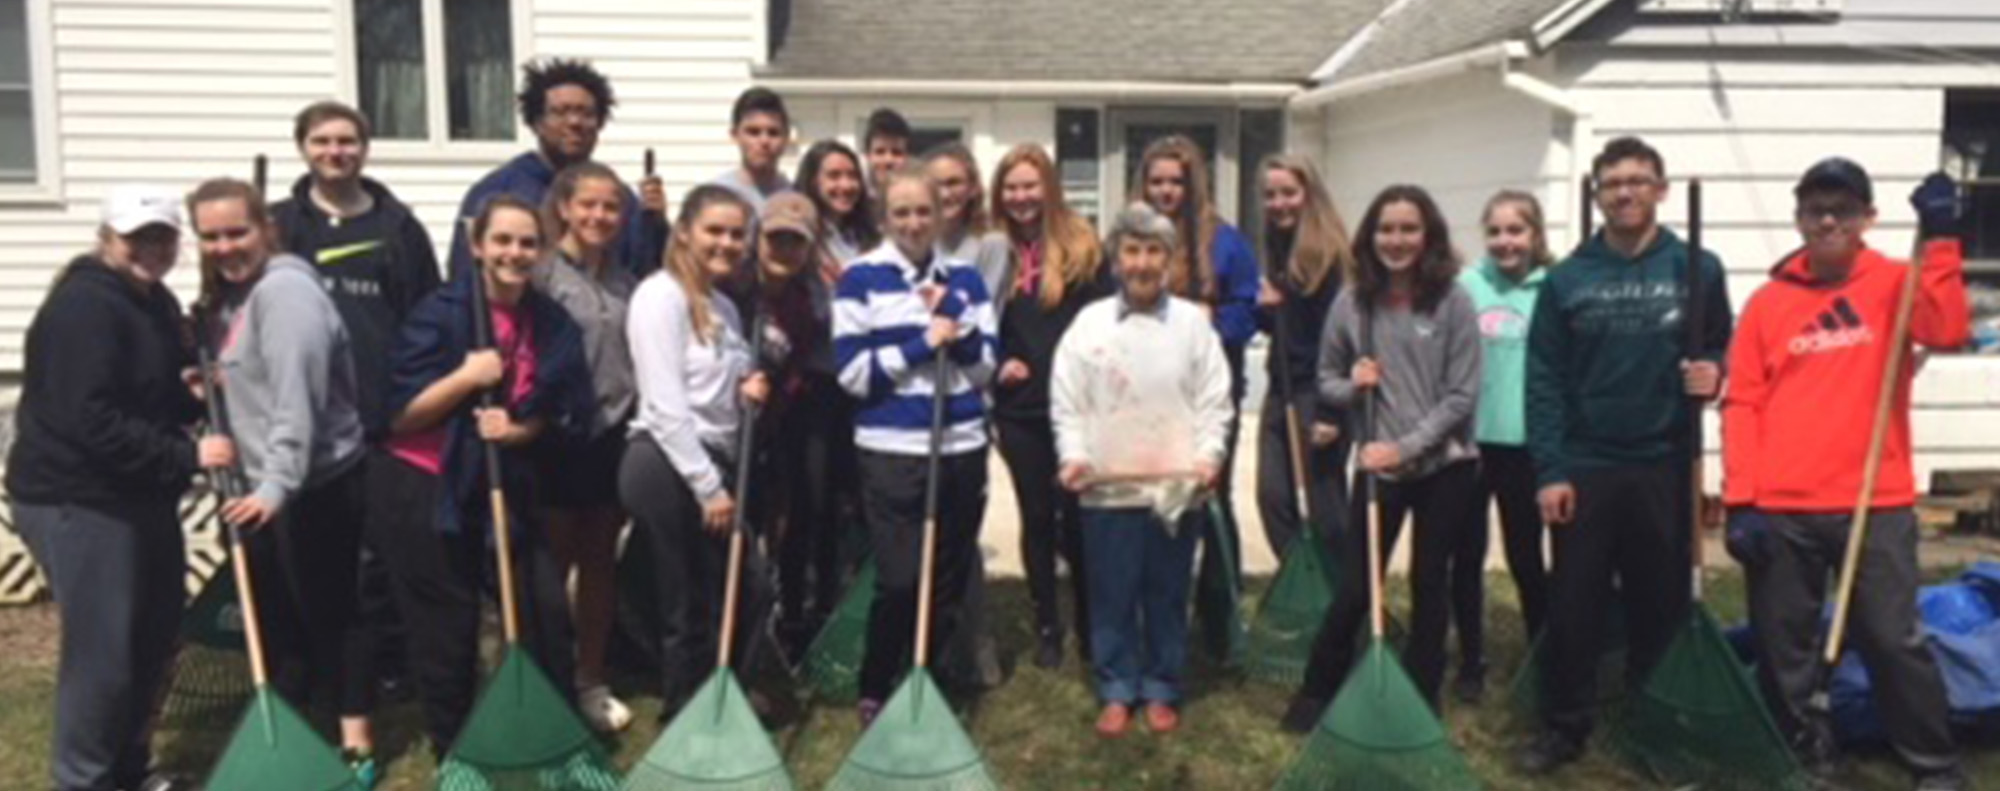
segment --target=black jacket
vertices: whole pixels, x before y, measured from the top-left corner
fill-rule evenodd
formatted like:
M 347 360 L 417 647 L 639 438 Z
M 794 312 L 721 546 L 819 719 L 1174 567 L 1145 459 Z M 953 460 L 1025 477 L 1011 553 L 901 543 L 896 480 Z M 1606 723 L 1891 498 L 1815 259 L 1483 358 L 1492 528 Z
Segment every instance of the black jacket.
M 1267 381 L 1272 383 L 1269 393 L 1278 394 L 1281 378 L 1278 322 L 1282 316 L 1287 336 L 1282 358 L 1289 367 L 1291 393 L 1301 394 L 1317 393 L 1318 389 L 1316 381 L 1323 330 L 1332 304 L 1343 284 L 1340 270 L 1329 271 L 1317 292 L 1302 296 L 1298 285 L 1291 282 L 1288 268 L 1293 238 L 1289 235 L 1270 234 L 1267 242 L 1264 269 L 1268 278 L 1286 297 L 1277 308 L 1258 307 L 1256 318 L 1259 329 L 1270 335 L 1271 344 L 1267 353 Z
M 365 431 L 372 440 L 386 436 L 391 416 L 387 408 L 390 356 L 397 330 L 415 304 L 438 286 L 441 277 L 432 241 L 422 223 L 386 187 L 364 178 L 361 185 L 374 199 L 374 208 L 359 218 L 333 219 L 309 198 L 310 178 L 301 178 L 293 187 L 291 197 L 272 206 L 272 215 L 280 229 L 282 248 L 310 262 L 332 298 L 351 337 L 357 373 L 357 403 Z
M 1007 300 L 1000 322 L 999 357 L 1003 369 L 1007 360 L 1018 359 L 1027 365 L 1030 375 L 1026 382 L 1009 386 L 996 383 L 993 388 L 994 416 L 1002 418 L 1049 418 L 1052 369 L 1056 349 L 1062 337 L 1081 310 L 1091 303 L 1117 293 L 1117 285 L 1110 260 L 1100 264 L 1097 277 L 1090 282 L 1070 284 L 1059 303 L 1047 307 L 1039 296 L 1017 295 Z
M 167 288 L 154 284 L 143 291 L 94 256 L 81 256 L 64 269 L 33 320 L 26 337 L 24 383 L 16 415 L 16 438 L 9 455 L 5 483 L 10 494 L 19 501 L 46 503 L 176 499 L 186 491 L 197 468 L 195 445 L 188 429 L 202 412 L 182 379 L 183 370 L 193 364 L 191 340 L 177 300 Z

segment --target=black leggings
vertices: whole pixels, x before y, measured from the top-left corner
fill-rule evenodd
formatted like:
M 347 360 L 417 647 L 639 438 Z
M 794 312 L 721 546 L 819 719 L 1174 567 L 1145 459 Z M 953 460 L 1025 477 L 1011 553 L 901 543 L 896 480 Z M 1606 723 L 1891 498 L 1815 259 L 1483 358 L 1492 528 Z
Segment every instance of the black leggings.
M 809 609 L 823 615 L 836 606 L 845 582 L 841 561 L 843 540 L 857 511 L 858 477 L 851 401 L 831 378 L 813 378 L 780 418 L 775 436 L 764 443 L 767 449 L 762 466 L 771 473 L 759 477 L 772 482 L 769 491 L 779 506 L 768 513 L 783 517 L 782 529 L 765 533 L 773 537 L 779 568 L 780 607 L 788 622 L 804 624 Z
M 1414 615 L 1403 662 L 1420 692 L 1435 705 L 1445 662 L 1445 637 L 1451 614 L 1450 603 L 1456 599 L 1450 566 L 1467 532 L 1481 527 L 1473 513 L 1477 500 L 1477 470 L 1474 461 L 1462 461 L 1447 466 L 1421 479 L 1378 483 L 1381 506 L 1381 557 L 1385 565 L 1399 536 L 1406 515 L 1415 511 L 1415 543 L 1411 566 Z M 1371 604 L 1366 519 L 1365 476 L 1356 475 L 1353 521 L 1356 528 L 1345 532 L 1342 544 L 1340 587 L 1316 641 L 1301 696 L 1323 700 L 1332 698 L 1354 661 L 1357 642 L 1368 624 Z
M 728 556 L 727 533 L 710 533 L 704 528 L 702 504 L 654 440 L 642 436 L 629 444 L 619 473 L 621 497 L 635 524 L 634 550 L 648 552 L 654 565 L 653 588 L 660 615 L 660 650 L 664 699 L 671 708 L 688 698 L 715 669 Z M 754 540 L 746 540 L 738 625 L 732 652 L 732 666 L 745 673 L 756 659 L 752 652 L 772 605 L 772 595 L 762 581 L 768 572 Z
M 1021 520 L 1021 551 L 1039 637 L 1062 634 L 1056 567 L 1058 554 L 1067 563 L 1071 576 L 1076 632 L 1081 640 L 1087 639 L 1087 580 L 1083 563 L 1081 512 L 1077 496 L 1057 485 L 1058 460 L 1053 427 L 1045 415 L 1038 417 L 1003 416 L 996 419 L 1000 448 L 1009 470 Z
M 437 498 L 442 495 L 441 479 L 380 451 L 368 466 L 370 505 L 368 525 L 390 566 L 399 608 L 407 625 L 410 669 L 419 686 L 429 734 L 439 756 L 447 753 L 470 713 L 479 681 L 478 655 L 482 590 L 495 585 L 491 530 L 481 520 L 461 519 L 462 529 L 454 533 L 441 532 L 436 523 Z M 513 532 L 512 547 L 524 648 L 565 695 L 573 694 L 575 644 L 564 579 L 538 526 L 525 518 L 525 503 L 509 503 Z
M 1531 637 L 1539 633 L 1547 618 L 1548 600 L 1548 567 L 1544 553 L 1544 527 L 1537 498 L 1538 487 L 1532 459 L 1525 447 L 1481 444 L 1479 514 L 1483 525 L 1488 515 L 1486 503 L 1497 502 L 1501 524 L 1504 554 L 1518 594 L 1527 632 Z M 1491 531 L 1482 528 L 1479 532 L 1483 550 L 1483 543 Z
M 876 594 L 871 608 L 867 644 L 860 676 L 860 694 L 864 698 L 884 701 L 913 659 L 925 512 L 925 488 L 928 477 L 928 458 L 863 451 L 861 455 L 864 506 L 877 568 Z M 931 657 L 938 657 L 960 625 L 969 576 L 978 568 L 978 536 L 986 506 L 987 452 L 983 449 L 941 457 L 933 590 L 933 620 L 928 648 Z
M 365 466 L 357 462 L 331 479 L 298 492 L 275 523 L 248 534 L 247 543 L 273 687 L 288 700 L 306 710 L 336 708 L 344 690 L 344 639 L 355 607 L 360 539 L 367 504 Z

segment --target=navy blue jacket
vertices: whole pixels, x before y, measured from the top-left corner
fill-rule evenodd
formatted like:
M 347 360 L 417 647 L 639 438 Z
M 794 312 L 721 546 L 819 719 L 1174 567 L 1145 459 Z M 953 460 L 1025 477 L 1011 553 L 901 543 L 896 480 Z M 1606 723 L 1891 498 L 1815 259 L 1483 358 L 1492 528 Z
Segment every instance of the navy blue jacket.
M 449 264 L 450 280 L 461 280 L 469 273 L 472 263 L 466 226 L 491 197 L 498 194 L 513 195 L 540 209 L 556 175 L 550 164 L 534 151 L 528 151 L 499 166 L 469 188 L 460 206 L 458 221 L 454 222 Z M 624 194 L 622 231 L 614 259 L 640 278 L 660 267 L 665 246 L 666 230 L 664 219 L 653 213 L 640 211 L 639 197 L 628 186 Z
M 547 425 L 541 436 L 528 447 L 502 449 L 503 487 L 514 516 L 533 513 L 533 462 L 535 453 L 558 453 L 582 443 L 597 408 L 578 327 L 558 303 L 531 288 L 522 301 L 530 316 L 536 360 L 533 386 L 528 397 L 513 411 L 515 419 L 545 418 Z M 451 280 L 416 305 L 402 327 L 391 361 L 390 405 L 393 414 L 400 414 L 422 391 L 457 369 L 474 346 L 471 277 Z M 458 533 L 470 519 L 476 528 L 490 532 L 490 510 L 483 454 L 472 413 L 478 399 L 467 399 L 446 419 L 442 463 L 443 495 L 439 499 L 436 527 L 444 533 Z M 525 521 L 517 517 L 513 522 L 517 531 Z

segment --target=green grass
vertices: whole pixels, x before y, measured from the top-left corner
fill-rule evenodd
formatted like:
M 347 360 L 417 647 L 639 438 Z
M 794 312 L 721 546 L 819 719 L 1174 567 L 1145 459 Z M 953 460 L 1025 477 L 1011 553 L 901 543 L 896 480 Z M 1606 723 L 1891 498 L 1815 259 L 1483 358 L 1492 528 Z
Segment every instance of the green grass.
M 1201 791 L 1269 788 L 1295 754 L 1300 739 L 1281 733 L 1274 725 L 1286 702 L 1286 691 L 1200 666 L 1191 669 L 1191 688 L 1182 731 L 1158 738 L 1139 729 L 1119 741 L 1100 740 L 1090 731 L 1096 709 L 1084 667 L 1073 657 L 1055 673 L 1034 668 L 1025 656 L 1008 656 L 1013 675 L 1001 688 L 970 704 L 962 718 L 1006 787 L 1028 791 L 1075 789 L 1091 791 Z M 1447 725 L 1479 776 L 1495 791 L 1538 789 L 1620 789 L 1648 787 L 1600 750 L 1551 779 L 1529 779 L 1513 772 L 1510 755 L 1525 735 L 1508 706 L 1507 689 L 1525 651 L 1510 582 L 1498 573 L 1489 578 L 1488 651 L 1492 667 L 1485 704 L 1475 707 L 1447 704 Z M 37 788 L 46 776 L 46 746 L 53 690 L 53 619 L 45 606 L 0 612 L 0 648 L 27 645 L 30 649 L 0 651 L 0 774 L 6 787 Z M 830 777 L 858 736 L 851 708 L 809 706 L 800 723 L 774 736 L 801 788 L 820 788 Z M 386 791 L 428 790 L 433 759 L 420 736 L 415 707 L 405 704 L 385 714 Z M 188 728 L 160 733 L 160 757 L 175 769 L 198 774 L 214 760 L 238 713 L 220 712 Z M 1030 646 L 1025 590 L 1018 581 L 999 581 L 991 591 L 992 623 L 1003 648 Z M 658 703 L 637 679 L 620 689 L 639 714 L 635 728 L 610 743 L 622 768 L 637 760 L 655 737 Z M 1886 756 L 1864 756 L 1854 770 L 1857 789 L 1907 788 L 1906 776 Z M 1712 574 L 1708 598 L 1725 624 L 1741 619 L 1741 581 L 1733 572 Z M 1990 749 L 1974 755 L 1970 769 L 1975 777 L 2000 778 L 2000 757 Z M 1397 607 L 1407 608 L 1406 592 L 1396 589 Z

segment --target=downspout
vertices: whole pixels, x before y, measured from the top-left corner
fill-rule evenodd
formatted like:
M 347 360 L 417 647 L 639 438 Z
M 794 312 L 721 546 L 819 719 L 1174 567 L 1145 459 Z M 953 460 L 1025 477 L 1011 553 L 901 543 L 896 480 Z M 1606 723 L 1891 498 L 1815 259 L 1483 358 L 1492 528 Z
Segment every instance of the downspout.
M 1514 58 L 1500 62 L 1501 84 L 1507 89 L 1570 117 L 1568 141 L 1569 157 L 1569 177 L 1566 182 L 1572 190 L 1578 187 L 1587 172 L 1589 157 L 1582 147 L 1583 143 L 1595 138 L 1594 122 L 1589 113 L 1582 109 L 1568 91 L 1532 75 L 1514 68 Z M 1567 200 L 1571 247 L 1582 242 L 1579 232 L 1584 225 L 1583 207 L 1580 200 Z M 1526 57 L 1528 48 L 1523 44 L 1513 44 L 1519 47 L 1521 56 Z

